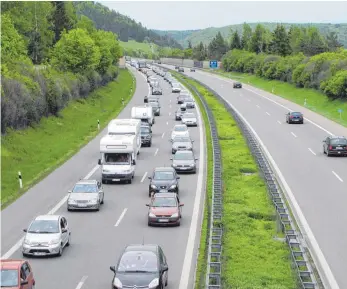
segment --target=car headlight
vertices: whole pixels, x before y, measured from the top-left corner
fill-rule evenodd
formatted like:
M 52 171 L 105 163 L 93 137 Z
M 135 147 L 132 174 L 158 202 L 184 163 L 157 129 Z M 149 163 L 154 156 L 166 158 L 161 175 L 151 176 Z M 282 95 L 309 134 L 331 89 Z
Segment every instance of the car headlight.
M 177 218 L 178 217 L 178 213 L 175 213 L 170 216 L 173 218 Z
M 102 169 L 102 173 L 110 173 L 110 170 L 108 170 L 104 169 L 103 171 Z
M 156 189 L 156 186 L 155 185 L 151 185 L 152 190 L 153 189 Z
M 88 201 L 91 203 L 96 203 L 98 200 L 98 198 L 94 198 Z
M 176 187 L 176 185 L 172 185 L 171 187 L 170 185 L 170 189 L 175 189 Z
M 194 167 L 195 165 L 196 164 L 191 164 L 190 167 Z
M 50 241 L 49 244 L 52 245 L 60 243 L 60 239 L 54 239 Z
M 174 167 L 177 167 L 177 164 L 173 164 Z
M 154 218 L 156 217 L 156 215 L 152 213 L 149 213 L 149 217 Z
M 149 286 L 149 289 L 153 289 L 157 287 L 158 285 L 159 287 L 159 280 L 160 279 L 156 278 L 152 280 L 148 286 Z
M 125 170 L 121 172 L 123 173 L 130 173 L 131 172 L 130 168 L 129 170 Z
M 114 278 L 113 284 L 115 287 L 120 289 L 123 288 L 122 285 L 121 281 L 117 278 Z
M 76 203 L 76 200 L 72 199 L 68 199 L 68 203 L 72 203 L 70 204 Z
M 31 241 L 27 239 L 24 239 L 24 244 L 29 245 L 31 244 Z

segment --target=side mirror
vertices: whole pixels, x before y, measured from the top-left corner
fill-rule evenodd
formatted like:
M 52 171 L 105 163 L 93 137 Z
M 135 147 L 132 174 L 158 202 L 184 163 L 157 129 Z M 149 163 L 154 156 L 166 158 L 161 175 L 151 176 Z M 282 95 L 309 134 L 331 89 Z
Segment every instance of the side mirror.
M 27 232 L 27 229 L 23 229 L 23 232 Z
M 191 140 L 192 143 L 194 143 L 194 140 Z
M 27 281 L 23 281 L 22 280 L 21 285 L 26 285 L 30 283 Z
M 184 205 L 184 203 L 179 204 L 180 207 L 183 207 Z
M 173 160 L 172 156 L 170 159 L 171 160 Z
M 145 205 L 148 207 L 151 205 L 147 204 Z
M 98 165 L 101 165 L 101 159 L 98 160 Z
M 180 179 L 180 176 L 177 176 L 177 179 Z
M 69 190 L 68 193 L 71 194 L 72 192 L 72 190 Z
M 197 159 L 199 158 L 195 158 L 195 161 L 199 160 Z
M 164 272 L 168 271 L 168 266 L 166 265 L 162 265 L 162 271 Z
M 62 228 L 62 233 L 66 233 L 67 231 L 68 230 L 64 228 L 63 230 Z
M 324 143 L 327 141 L 325 140 L 321 141 Z
M 136 165 L 136 161 L 134 160 L 132 160 L 132 165 Z
M 116 271 L 115 266 L 110 266 L 110 270 L 115 273 L 116 273 Z

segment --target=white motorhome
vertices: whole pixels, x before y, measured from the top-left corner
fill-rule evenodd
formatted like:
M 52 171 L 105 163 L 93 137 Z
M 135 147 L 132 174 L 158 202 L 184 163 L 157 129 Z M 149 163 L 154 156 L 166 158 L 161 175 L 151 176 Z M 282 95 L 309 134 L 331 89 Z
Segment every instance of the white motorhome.
M 131 183 L 134 176 L 137 158 L 137 141 L 135 135 L 105 135 L 100 141 L 100 151 L 101 157 L 97 163 L 102 166 L 102 183 L 110 182 L 120 182 L 124 181 L 128 183 Z
M 111 135 L 134 135 L 136 136 L 137 146 L 137 152 L 135 153 L 139 154 L 140 153 L 141 141 L 141 121 L 137 119 L 112 119 L 108 125 L 108 134 Z
M 147 105 L 143 106 L 133 107 L 131 111 L 131 117 L 134 119 L 138 119 L 142 121 L 143 122 L 147 122 L 151 125 L 153 125 L 155 122 L 153 111 L 152 107 L 150 106 Z

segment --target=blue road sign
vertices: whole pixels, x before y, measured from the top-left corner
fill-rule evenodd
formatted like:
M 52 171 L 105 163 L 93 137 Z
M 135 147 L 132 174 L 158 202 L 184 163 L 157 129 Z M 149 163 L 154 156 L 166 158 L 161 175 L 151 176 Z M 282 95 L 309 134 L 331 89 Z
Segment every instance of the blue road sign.
M 216 60 L 211 60 L 210 63 L 210 68 L 218 68 L 218 61 Z
M 338 112 L 341 113 L 344 111 L 342 109 L 338 109 Z

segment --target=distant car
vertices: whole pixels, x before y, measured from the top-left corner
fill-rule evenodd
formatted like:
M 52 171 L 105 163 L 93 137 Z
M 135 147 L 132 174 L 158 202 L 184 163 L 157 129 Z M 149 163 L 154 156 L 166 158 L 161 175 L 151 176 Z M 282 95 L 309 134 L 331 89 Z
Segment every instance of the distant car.
M 128 245 L 122 253 L 116 265 L 117 266 L 110 266 L 110 270 L 114 273 L 112 280 L 112 289 L 128 288 L 161 289 L 168 285 L 168 272 L 169 268 L 167 263 L 167 259 L 162 249 L 159 245 L 137 244 L 133 245 Z
M 69 196 L 67 200 L 67 211 L 78 210 L 94 210 L 99 211 L 101 205 L 104 204 L 104 191 L 102 186 L 100 182 L 96 180 L 82 180 L 77 182 L 72 190 L 69 191 Z
M 181 66 L 178 70 L 178 72 L 184 72 L 184 68 L 182 67 Z
M 152 87 L 152 95 L 162 95 L 162 89 L 158 86 L 154 86 L 156 87 Z
M 146 146 L 151 147 L 152 141 L 152 131 L 150 127 L 151 126 L 145 126 L 141 125 L 141 142 L 142 146 Z
M 181 109 L 182 114 L 187 112 L 187 105 L 184 101 L 180 106 L 180 111 Z
M 177 136 L 189 136 L 189 131 L 187 126 L 183 124 L 179 125 L 175 125 L 172 131 L 171 136 L 171 140 L 172 140 Z
M 175 93 L 179 93 L 181 90 L 180 84 L 176 82 L 177 83 L 172 83 L 172 92 Z
M 183 101 L 183 103 L 185 103 L 187 108 L 195 108 L 195 102 L 193 98 L 191 97 L 185 97 Z
M 19 259 L 0 259 L 1 269 L 1 285 L 0 283 L 1 288 L 20 289 L 35 289 L 35 280 L 32 268 L 28 261 Z
M 179 69 L 179 66 L 175 66 L 175 70 Z
M 175 119 L 176 121 L 181 120 L 181 118 L 183 113 L 179 107 L 175 113 Z
M 158 64 L 161 64 L 161 61 L 158 61 Z
M 156 116 L 160 116 L 160 108 L 161 108 L 158 102 L 149 102 L 150 106 L 152 106 L 153 112 L 154 115 Z
M 186 112 L 188 113 L 183 114 L 181 118 L 181 122 L 187 126 L 198 126 L 197 118 L 194 113 Z
M 302 113 L 300 112 L 288 112 L 286 115 L 286 122 L 289 124 L 294 123 L 298 123 L 303 124 L 304 122 L 304 118 Z
M 151 80 L 149 84 L 151 88 L 159 86 L 159 82 L 154 80 Z
M 147 94 L 144 98 L 144 103 L 148 103 L 148 97 Z
M 182 217 L 181 207 L 185 205 L 180 202 L 178 195 L 174 193 L 163 193 L 154 195 L 149 204 L 145 205 L 149 207 L 148 214 L 148 226 L 157 225 L 173 225 L 180 226 L 180 222 Z
M 171 147 L 172 154 L 175 154 L 177 151 L 186 150 L 192 151 L 193 149 L 193 143 L 194 141 L 188 136 L 176 136 L 172 141 L 171 139 L 172 145 L 172 149 Z
M 177 98 L 177 104 L 183 104 L 185 100 L 185 99 L 190 97 L 190 95 L 180 94 Z
M 190 68 L 190 72 L 195 72 L 195 68 Z
M 172 167 L 178 172 L 196 173 L 196 161 L 198 160 L 194 155 L 193 151 L 183 150 L 181 151 L 177 151 L 172 158 L 170 158 L 172 161 Z
M 23 256 L 39 256 L 52 255 L 61 256 L 65 247 L 70 245 L 70 241 L 71 233 L 68 224 L 67 220 L 64 216 L 58 215 L 40 215 L 34 219 L 31 223 L 28 228 L 23 230 L 26 233 L 22 245 L 22 252 Z
M 180 178 L 172 167 L 158 167 L 156 168 L 155 168 L 151 176 L 147 177 L 150 179 L 149 190 L 149 195 L 151 198 L 152 194 L 160 193 L 160 190 L 166 190 L 166 191 L 175 193 L 179 194 L 179 181 L 178 181 Z
M 234 82 L 233 84 L 233 88 L 242 88 L 242 84 L 239 82 Z
M 333 155 L 338 155 L 347 156 L 347 138 L 343 136 L 329 136 L 324 140 L 323 141 L 323 152 L 329 157 Z

